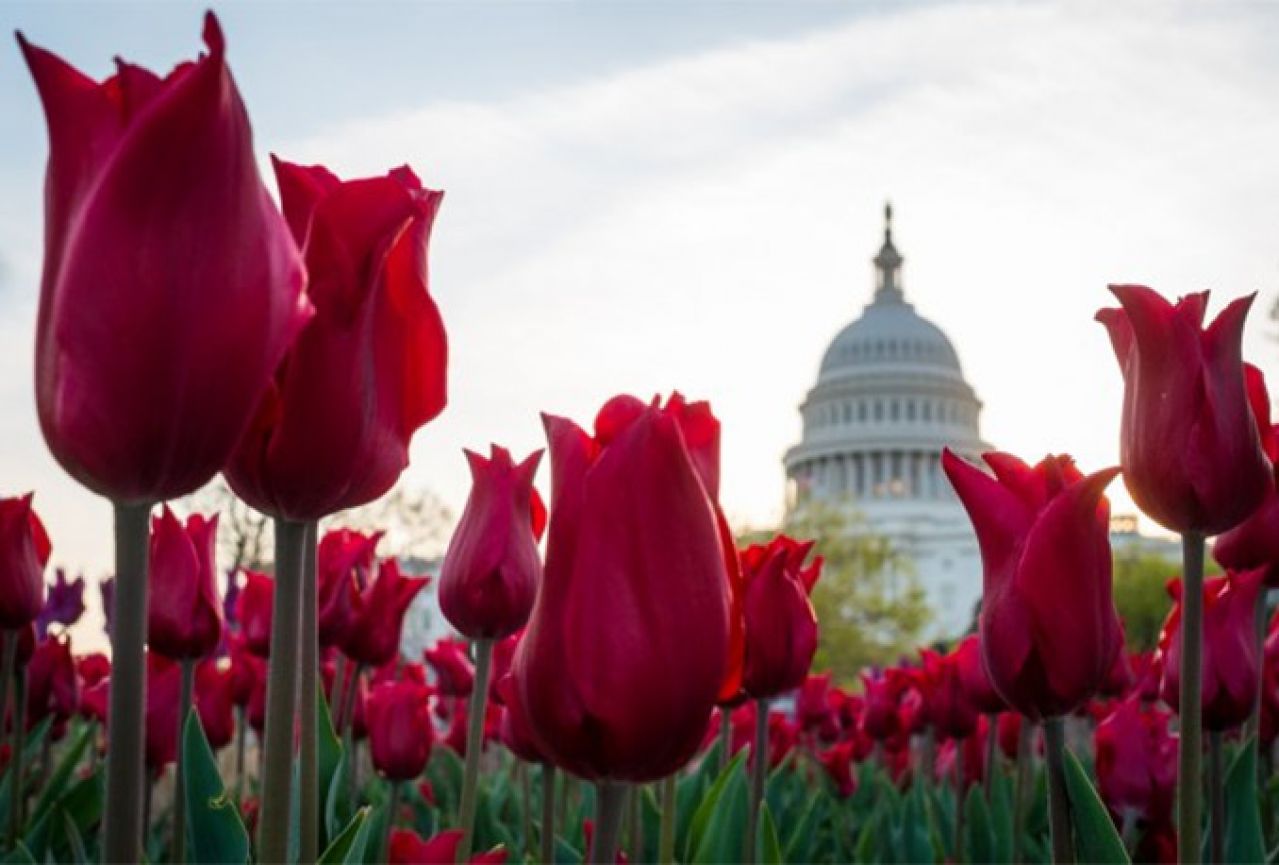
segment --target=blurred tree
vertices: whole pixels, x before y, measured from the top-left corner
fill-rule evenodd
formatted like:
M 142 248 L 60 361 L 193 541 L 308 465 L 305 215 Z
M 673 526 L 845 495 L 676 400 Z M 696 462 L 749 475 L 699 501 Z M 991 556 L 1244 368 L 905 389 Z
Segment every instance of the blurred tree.
M 870 530 L 861 516 L 853 511 L 812 501 L 788 514 L 780 530 L 797 539 L 816 539 L 815 553 L 826 560 L 811 599 L 819 621 L 819 648 L 813 666 L 815 670 L 832 670 L 837 681 L 851 685 L 865 665 L 893 663 L 903 654 L 914 650 L 931 615 L 926 596 L 908 557 L 887 538 Z M 766 542 L 775 533 L 766 529 L 741 533 L 739 545 Z
M 1117 551 L 1114 558 L 1113 591 L 1116 608 L 1124 624 L 1128 649 L 1135 651 L 1147 651 L 1155 648 L 1161 627 L 1173 604 L 1165 588 L 1168 580 L 1181 574 L 1179 563 L 1162 555 L 1136 550 Z

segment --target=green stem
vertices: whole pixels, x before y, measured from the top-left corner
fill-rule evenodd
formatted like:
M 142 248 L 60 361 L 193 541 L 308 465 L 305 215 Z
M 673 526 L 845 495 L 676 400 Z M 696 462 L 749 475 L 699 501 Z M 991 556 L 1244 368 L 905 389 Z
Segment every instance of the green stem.
M 1211 861 L 1220 865 L 1225 862 L 1224 853 L 1224 838 L 1226 821 L 1223 759 L 1222 748 L 1222 735 L 1220 731 L 1214 730 L 1209 732 L 1209 786 L 1211 807 L 1210 812 L 1210 845 Z
M 540 832 L 541 862 L 545 865 L 551 865 L 555 861 L 554 857 L 556 785 L 556 767 L 548 762 L 541 765 L 541 823 Z
M 299 777 L 299 864 L 310 865 L 318 858 L 320 806 L 319 802 L 317 700 L 323 699 L 319 683 L 317 568 L 317 522 L 311 521 L 305 524 L 305 549 L 303 557 L 301 615 L 299 697 L 300 736 Z
M 381 840 L 381 857 L 376 861 L 389 863 L 390 840 L 396 818 L 399 811 L 402 792 L 402 782 L 389 780 L 390 794 L 387 806 L 388 810 L 385 821 L 383 836 Z
M 624 782 L 600 781 L 596 783 L 596 816 L 593 839 L 588 860 L 593 865 L 611 865 L 615 862 L 622 821 L 625 809 L 628 786 Z
M 237 806 L 242 806 L 244 799 L 244 790 L 246 779 L 246 742 L 248 731 L 248 726 L 245 708 L 237 706 L 235 710 L 236 726 L 236 802 Z
M 674 865 L 674 856 L 677 810 L 677 773 L 672 773 L 662 780 L 662 812 L 659 841 L 659 853 L 658 862 L 662 865 Z
M 751 777 L 751 795 L 743 841 L 743 864 L 750 865 L 754 862 L 756 850 L 756 828 L 763 795 L 768 768 L 768 742 L 769 701 L 765 698 L 756 700 L 756 714 L 753 746 L 750 755 L 752 772 Z
M 1204 578 L 1204 537 L 1199 532 L 1183 533 L 1183 572 L 1179 712 L 1180 735 L 1179 744 L 1178 805 L 1178 851 L 1181 861 L 1187 865 L 1195 865 L 1201 860 L 1201 791 L 1202 777 L 1201 758 L 1202 744 L 1201 723 L 1203 582 Z
M 720 719 L 720 724 L 718 732 L 718 742 L 719 746 L 717 774 L 722 774 L 729 761 L 732 742 L 731 711 L 724 707 L 720 707 L 718 711 Z
M 630 801 L 630 817 L 629 838 L 630 842 L 629 861 L 638 863 L 648 861 L 644 857 L 643 814 L 643 787 L 637 784 L 631 786 Z
M 179 757 L 175 762 L 175 777 L 173 799 L 173 829 L 171 858 L 173 862 L 182 865 L 186 860 L 186 807 L 184 761 L 181 757 L 181 748 L 179 748 Z M 183 659 L 180 663 L 181 673 L 181 686 L 177 733 L 177 742 L 181 744 L 185 723 L 192 709 L 195 659 Z
M 1033 783 L 1033 762 L 1032 745 L 1035 726 L 1023 716 L 1020 723 L 1016 764 L 1016 776 L 1014 798 L 1014 816 L 1012 860 L 1016 862 L 1023 861 L 1023 842 Z
M 150 505 L 114 503 L 115 551 L 115 588 L 113 606 L 112 665 L 109 707 L 104 826 L 102 851 L 104 862 L 141 862 L 144 826 L 143 801 L 148 785 L 144 767 L 145 655 L 147 620 L 149 525 Z
M 1268 591 L 1264 585 L 1256 601 L 1254 613 L 1254 629 L 1255 645 L 1258 659 L 1264 659 L 1264 648 L 1266 633 L 1268 605 L 1267 601 Z M 1259 675 L 1257 681 L 1257 688 L 1254 696 L 1253 707 L 1243 733 L 1243 740 L 1246 741 L 1251 738 L 1259 738 L 1261 705 L 1265 679 L 1264 675 Z
M 291 785 L 293 770 L 293 737 L 296 714 L 302 570 L 307 532 L 305 524 L 276 517 L 275 522 L 275 577 L 264 739 L 264 774 L 260 783 L 259 857 L 262 862 L 281 863 L 287 861 L 291 808 Z
M 522 860 L 526 862 L 531 858 L 533 847 L 532 786 L 529 770 L 529 765 L 522 760 L 515 758 L 514 763 L 514 770 L 518 780 L 520 790 L 521 804 L 520 814 L 521 818 Z
M 20 834 L 22 822 L 22 804 L 25 797 L 25 777 L 24 754 L 26 719 L 26 689 L 27 671 L 24 666 L 16 670 L 13 678 L 14 696 L 14 713 L 12 723 L 10 746 L 10 807 L 7 839 L 10 850 L 15 847 Z
M 1043 725 L 1045 736 L 1048 769 L 1049 821 L 1054 863 L 1074 863 L 1075 857 L 1069 800 L 1066 786 L 1065 767 L 1064 720 L 1060 717 L 1044 719 Z
M 465 766 L 460 806 L 459 822 L 463 835 L 456 851 L 455 863 L 467 863 L 471 856 L 474 839 L 474 824 L 479 775 L 479 762 L 483 747 L 483 726 L 486 704 L 493 643 L 491 639 L 475 640 L 476 660 L 474 681 L 469 703 Z

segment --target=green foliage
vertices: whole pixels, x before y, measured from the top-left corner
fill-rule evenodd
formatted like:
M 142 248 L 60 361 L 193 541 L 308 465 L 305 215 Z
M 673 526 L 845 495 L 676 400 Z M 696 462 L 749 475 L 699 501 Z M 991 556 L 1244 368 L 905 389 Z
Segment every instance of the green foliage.
M 1226 823 L 1224 835 L 1224 852 L 1226 862 L 1261 862 L 1266 860 L 1260 812 L 1257 779 L 1257 748 L 1255 738 L 1249 740 L 1240 750 L 1229 767 L 1226 780 Z
M 185 771 L 185 789 L 177 794 L 185 796 L 189 823 L 189 846 L 192 861 L 203 863 L 226 863 L 236 865 L 249 862 L 250 844 L 248 834 L 234 802 L 224 788 L 213 753 L 207 741 L 196 710 L 192 708 L 184 725 L 181 755 Z
M 1110 816 L 1077 758 L 1067 748 L 1064 755 L 1065 777 L 1072 820 L 1074 824 L 1077 855 L 1080 862 L 1127 864 L 1129 860 L 1125 847 Z
M 812 600 L 820 624 L 819 647 L 813 668 L 832 670 L 837 680 L 848 685 L 865 665 L 894 662 L 900 655 L 915 648 L 930 617 L 926 596 L 909 559 L 885 537 L 872 532 L 861 517 L 848 509 L 812 502 L 788 515 L 781 530 L 796 538 L 816 540 L 815 554 L 822 556 L 825 562 L 820 580 L 813 591 Z M 771 533 L 753 533 L 743 538 L 746 542 L 766 541 Z
M 1128 649 L 1136 651 L 1148 651 L 1155 648 L 1160 630 L 1172 604 L 1164 586 L 1168 580 L 1180 574 L 1180 563 L 1163 556 L 1133 550 L 1117 554 L 1114 559 L 1113 590 L 1116 608 L 1124 623 Z

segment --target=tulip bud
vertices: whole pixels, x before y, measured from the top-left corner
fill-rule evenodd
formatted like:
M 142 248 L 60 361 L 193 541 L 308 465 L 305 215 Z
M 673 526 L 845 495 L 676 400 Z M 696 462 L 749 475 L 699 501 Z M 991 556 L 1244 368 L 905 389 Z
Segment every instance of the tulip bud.
M 675 410 L 620 396 L 600 410 L 594 438 L 565 418 L 545 417 L 552 462 L 552 509 L 544 581 L 512 668 L 519 700 L 539 749 L 558 765 L 585 778 L 642 782 L 662 778 L 681 766 L 695 753 L 728 668 L 730 635 L 728 579 L 716 511 L 690 454 Z
M 1238 525 L 1261 504 L 1274 482 L 1247 390 L 1241 356 L 1242 329 L 1253 296 L 1233 300 L 1206 329 L 1203 325 L 1208 299 L 1208 292 L 1184 296 L 1175 306 L 1147 287 L 1129 285 L 1111 287 L 1122 307 L 1101 310 L 1096 318 L 1107 327 L 1125 381 L 1121 436 L 1121 460 L 1125 483 L 1138 506 L 1159 524 L 1173 531 L 1214 535 Z
M 984 455 L 994 478 L 946 450 L 943 454 L 944 469 L 973 523 L 982 555 L 984 588 L 980 636 L 984 665 L 993 686 L 1008 704 L 1033 720 L 1067 714 L 1088 699 L 1101 685 L 1123 639 L 1112 599 L 1112 561 L 1109 538 L 1109 508 L 1102 491 L 1119 471 L 1111 468 L 1083 478 L 1069 457 L 1048 457 L 1032 468 L 1011 455 L 994 452 Z
M 744 606 L 746 643 L 743 688 L 753 699 L 771 698 L 799 687 L 805 679 L 817 647 L 818 623 L 809 596 L 820 574 L 822 560 L 819 556 L 805 569 L 804 562 L 813 546 L 812 542 L 800 543 L 780 534 L 767 545 L 753 545 L 741 553 L 741 562 L 745 585 Z
M 35 621 L 44 605 L 43 572 L 51 552 L 51 545 L 44 527 L 32 507 L 33 493 L 26 496 L 0 499 L 0 628 L 10 630 L 21 628 Z
M 200 487 L 226 464 L 284 352 L 310 314 L 299 253 L 258 174 L 247 113 L 226 64 L 224 38 L 215 16 L 208 14 L 203 35 L 209 53 L 161 78 L 141 67 L 117 60 L 117 73 L 102 83 L 93 82 L 52 53 L 18 39 L 45 109 L 51 146 L 46 178 L 45 254 L 36 337 L 36 400 L 42 431 L 55 458 L 72 476 L 92 490 L 119 502 L 154 502 L 180 497 Z
M 1234 572 L 1204 582 L 1202 683 L 1201 700 L 1203 725 L 1207 730 L 1224 731 L 1243 723 L 1251 713 L 1257 692 L 1260 662 L 1253 630 L 1255 608 L 1266 572 L 1264 567 L 1252 571 Z M 1181 635 L 1181 584 L 1178 579 L 1169 587 L 1177 602 L 1165 623 L 1160 638 L 1163 672 L 1162 697 L 1169 706 L 1179 707 Z
M 900 733 L 899 704 L 900 691 L 895 677 L 889 677 L 881 671 L 873 669 L 862 673 L 864 700 L 860 723 L 863 730 L 874 739 L 882 741 Z
M 408 445 L 413 432 L 443 411 L 446 400 L 447 347 L 443 323 L 427 288 L 427 246 L 442 193 L 425 189 L 407 165 L 380 177 L 342 181 L 322 167 L 296 165 L 276 159 L 274 164 L 284 212 L 295 239 L 303 245 L 309 280 L 307 293 L 316 311 L 281 362 L 245 436 L 226 469 L 227 480 L 241 498 L 263 512 L 297 521 L 312 520 L 377 499 L 390 489 L 408 463 Z
M 401 574 L 397 560 L 387 559 L 380 563 L 377 578 L 359 595 L 354 597 L 353 614 L 349 628 L 342 644 L 342 650 L 349 658 L 368 666 L 379 666 L 395 658 L 399 651 L 404 615 L 417 594 L 430 580 L 425 577 L 406 577 Z
M 473 640 L 502 638 L 522 629 L 528 619 L 542 572 L 537 545 L 546 511 L 532 483 L 542 452 L 538 450 L 517 466 L 506 449 L 492 446 L 490 460 L 466 450 L 474 485 L 441 567 L 439 591 L 440 608 L 446 619 L 462 634 Z
M 265 574 L 244 569 L 245 582 L 237 601 L 237 612 L 236 617 L 240 624 L 240 633 L 247 649 L 260 658 L 269 657 L 271 628 L 273 609 L 274 580 Z
M 369 692 L 365 709 L 371 756 L 374 767 L 391 781 L 410 780 L 424 771 L 430 756 L 434 735 L 429 709 L 430 690 L 426 687 L 412 682 L 388 682 L 376 686 Z
M 327 532 L 318 544 L 317 553 L 318 600 L 318 643 L 323 648 L 341 645 L 348 633 L 353 617 L 354 597 L 367 586 L 372 577 L 377 545 L 382 536 L 381 532 L 366 535 L 349 529 L 339 529 Z
M 218 516 L 206 518 L 198 514 L 189 515 L 185 527 L 165 505 L 159 517 L 153 518 L 149 560 L 150 588 L 148 603 L 148 644 L 151 649 L 173 660 L 196 659 L 211 654 L 218 646 L 222 631 L 222 615 L 216 588 L 217 569 L 215 557 Z

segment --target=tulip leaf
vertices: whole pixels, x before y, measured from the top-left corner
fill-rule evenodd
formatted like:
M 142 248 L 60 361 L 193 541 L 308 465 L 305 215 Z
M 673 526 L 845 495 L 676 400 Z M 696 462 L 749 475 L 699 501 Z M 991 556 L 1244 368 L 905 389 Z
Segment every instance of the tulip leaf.
M 1107 810 L 1089 780 L 1081 764 L 1069 749 L 1064 750 L 1064 772 L 1072 820 L 1074 824 L 1078 859 L 1082 862 L 1098 863 L 1129 863 L 1129 857 L 1118 832 Z
M 22 841 L 17 841 L 15 847 L 6 854 L 0 860 L 5 865 L 36 865 L 36 861 L 31 852 Z
M 325 797 L 324 809 L 324 818 L 326 837 L 334 840 L 349 824 L 352 816 L 349 792 L 350 755 L 344 752 L 330 781 Z
M 812 860 L 813 843 L 816 835 L 815 830 L 824 813 L 824 802 L 828 800 L 822 793 L 814 793 L 809 796 L 807 805 L 798 820 L 796 820 L 784 844 L 784 859 L 788 862 L 803 862 Z
M 927 818 L 919 787 L 912 788 L 905 798 L 901 811 L 901 818 L 898 831 L 898 852 L 897 861 L 908 862 L 932 862 L 936 856 L 927 827 Z
M 192 861 L 203 863 L 247 863 L 250 856 L 250 840 L 235 803 L 226 790 L 219 774 L 216 760 L 205 735 L 197 713 L 193 706 L 184 725 L 181 757 L 183 761 L 188 828 L 188 843 Z
M 317 776 L 318 790 L 326 794 L 330 790 L 333 779 L 337 772 L 343 756 L 343 747 L 340 739 L 336 734 L 327 700 L 321 687 L 317 687 L 316 699 L 317 703 L 316 719 L 317 727 Z M 320 822 L 321 840 L 322 845 L 327 844 L 331 837 L 328 831 L 327 820 L 323 818 Z M 320 816 L 327 818 L 327 801 L 319 803 L 326 813 Z
M 755 861 L 761 865 L 781 865 L 784 861 L 776 828 L 768 802 L 761 802 L 756 841 L 756 848 Z
M 1008 776 L 1002 772 L 996 772 L 992 779 L 990 800 L 989 804 L 992 830 L 994 842 L 994 861 L 1002 863 L 1011 863 L 1013 859 L 1013 834 L 1015 817 L 1012 799 L 1011 785 Z
M 711 863 L 735 861 L 741 857 L 749 800 L 744 765 L 746 751 L 734 758 L 716 780 L 693 816 L 689 834 L 686 861 L 692 863 Z
M 974 785 L 969 790 L 964 803 L 964 851 L 967 862 L 976 863 L 992 863 L 996 861 L 996 843 L 991 823 L 990 811 L 982 791 L 978 786 Z
M 74 772 L 93 740 L 94 729 L 93 725 L 85 725 L 64 752 L 57 766 L 45 782 L 30 819 L 32 823 L 39 821 L 50 810 L 65 791 Z
M 372 822 L 369 818 L 371 809 L 367 806 L 359 809 L 318 858 L 317 865 L 352 865 L 363 861 L 370 836 L 370 831 Z
M 36 727 L 27 733 L 22 751 L 24 771 L 22 779 L 26 788 L 35 780 L 36 773 L 29 770 L 37 764 L 44 740 L 49 733 L 54 717 L 49 714 Z M 0 776 L 0 815 L 8 815 L 11 795 L 11 762 Z
M 1226 862 L 1261 862 L 1265 860 L 1265 850 L 1258 803 L 1257 778 L 1257 751 L 1255 738 L 1250 738 L 1237 754 L 1229 767 L 1225 783 L 1226 809 L 1226 823 L 1224 835 L 1224 853 Z
M 63 832 L 66 840 L 69 853 L 68 857 L 61 861 L 69 861 L 79 865 L 87 865 L 89 860 L 83 839 L 73 819 L 64 810 L 58 809 L 58 814 Z

